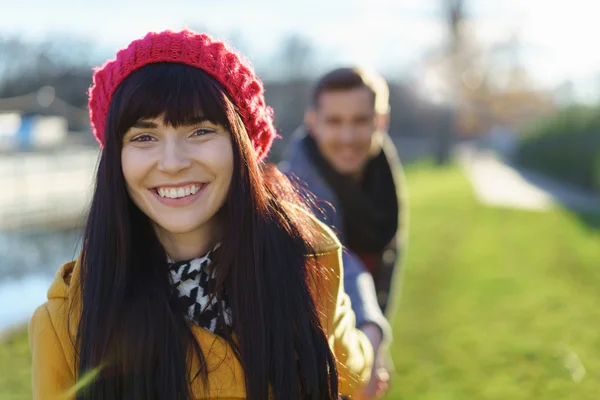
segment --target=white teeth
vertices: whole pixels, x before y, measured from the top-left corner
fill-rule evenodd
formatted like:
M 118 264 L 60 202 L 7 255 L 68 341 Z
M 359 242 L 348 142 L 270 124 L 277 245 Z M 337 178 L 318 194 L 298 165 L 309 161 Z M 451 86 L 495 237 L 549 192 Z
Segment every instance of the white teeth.
M 202 185 L 194 185 L 190 186 L 175 188 L 158 188 L 157 190 L 158 194 L 162 197 L 173 198 L 173 199 L 185 197 L 190 195 L 195 194 L 202 188 Z

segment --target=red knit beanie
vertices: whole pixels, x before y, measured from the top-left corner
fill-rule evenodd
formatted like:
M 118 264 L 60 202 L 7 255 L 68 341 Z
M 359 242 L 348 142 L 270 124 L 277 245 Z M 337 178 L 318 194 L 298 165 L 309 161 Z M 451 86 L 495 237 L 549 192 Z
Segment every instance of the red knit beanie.
M 216 79 L 227 91 L 237 106 L 259 160 L 266 156 L 274 139 L 277 135 L 273 123 L 273 110 L 265 104 L 263 84 L 255 74 L 252 65 L 224 42 L 214 40 L 208 34 L 200 34 L 187 30 L 179 32 L 167 31 L 159 33 L 150 32 L 142 39 L 135 40 L 126 48 L 118 52 L 115 59 L 107 61 L 103 66 L 94 69 L 93 84 L 89 92 L 89 108 L 92 131 L 102 148 L 105 138 L 105 125 L 110 102 L 117 87 L 130 73 L 148 64 L 162 62 L 182 63 L 202 69 Z

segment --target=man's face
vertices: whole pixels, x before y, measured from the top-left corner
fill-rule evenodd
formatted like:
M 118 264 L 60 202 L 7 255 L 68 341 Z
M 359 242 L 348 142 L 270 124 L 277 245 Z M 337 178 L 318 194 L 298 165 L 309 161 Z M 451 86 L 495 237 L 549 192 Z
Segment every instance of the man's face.
M 378 119 L 375 112 L 373 95 L 365 86 L 353 89 L 322 92 L 319 98 L 317 108 L 308 111 L 306 117 L 306 123 L 317 144 L 318 149 L 325 159 L 340 173 L 346 175 L 360 175 L 371 157 L 374 135 L 378 128 Z

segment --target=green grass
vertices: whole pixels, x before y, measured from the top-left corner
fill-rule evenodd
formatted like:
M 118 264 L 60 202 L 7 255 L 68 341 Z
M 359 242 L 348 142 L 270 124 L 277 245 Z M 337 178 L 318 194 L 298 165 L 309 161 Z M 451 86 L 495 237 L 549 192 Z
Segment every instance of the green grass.
M 388 399 L 444 400 L 449 399 L 549 399 L 597 399 L 600 395 L 600 337 L 597 326 L 600 320 L 598 301 L 600 282 L 600 231 L 592 229 L 564 210 L 541 213 L 489 208 L 476 203 L 468 182 L 457 167 L 439 171 L 425 166 L 420 166 L 407 172 L 411 211 L 410 240 L 400 302 L 393 326 L 395 334 L 392 350 L 397 369 Z M 576 361 L 580 360 L 587 374 L 579 381 Z
M 0 399 L 21 400 L 30 400 L 32 396 L 30 386 L 31 386 L 30 367 L 31 366 L 27 334 L 26 330 L 10 336 L 8 339 L 0 344 Z
M 407 179 L 410 192 L 410 242 L 400 302 L 394 324 L 395 337 L 392 349 L 397 369 L 388 399 L 414 400 L 487 399 L 583 400 L 600 398 L 600 335 L 597 328 L 600 320 L 600 234 L 598 217 L 575 216 L 563 210 L 540 213 L 489 208 L 476 203 L 469 184 L 458 168 L 439 170 L 423 164 L 407 169 Z M 0 346 L 0 399 L 30 399 L 29 355 L 25 333 Z M 580 381 L 577 369 L 578 359 L 587 372 Z

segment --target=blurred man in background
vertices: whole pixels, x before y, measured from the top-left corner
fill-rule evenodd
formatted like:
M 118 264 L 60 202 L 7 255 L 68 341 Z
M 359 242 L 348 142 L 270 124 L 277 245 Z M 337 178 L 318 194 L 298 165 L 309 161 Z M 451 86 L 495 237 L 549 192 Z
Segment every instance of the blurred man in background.
M 400 282 L 395 277 L 400 270 L 401 249 L 404 242 L 406 213 L 402 167 L 395 148 L 387 133 L 389 121 L 389 87 L 382 77 L 359 68 L 340 68 L 328 73 L 317 82 L 313 93 L 312 104 L 305 114 L 305 124 L 295 132 L 281 169 L 295 178 L 316 196 L 322 208 L 316 213 L 337 232 L 346 249 L 344 256 L 344 284 L 357 317 L 357 325 L 370 338 L 377 356 L 372 379 L 364 394 L 366 398 L 377 397 L 387 390 L 392 365 L 387 348 L 392 335 L 388 322 L 393 310 L 394 286 Z

